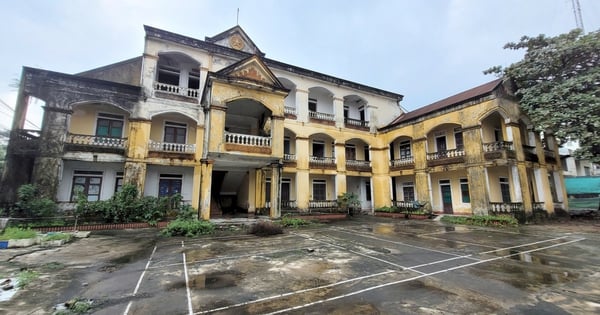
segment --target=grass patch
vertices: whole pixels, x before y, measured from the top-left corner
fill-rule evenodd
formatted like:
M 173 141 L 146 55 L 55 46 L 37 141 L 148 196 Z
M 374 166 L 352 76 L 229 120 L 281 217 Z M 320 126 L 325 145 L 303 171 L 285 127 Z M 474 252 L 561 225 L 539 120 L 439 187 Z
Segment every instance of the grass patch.
M 30 283 L 38 278 L 39 278 L 39 273 L 35 271 L 25 270 L 24 270 L 19 273 L 17 277 L 18 285 L 19 288 L 23 288 L 30 284 Z
M 281 234 L 283 233 L 283 228 L 279 225 L 269 221 L 261 221 L 251 226 L 249 233 L 258 236 L 268 236 L 272 235 Z
M 297 228 L 302 226 L 306 226 L 310 224 L 310 222 L 306 220 L 298 218 L 293 218 L 284 216 L 283 218 L 282 216 L 281 223 L 280 221 L 281 226 L 286 227 Z
M 480 226 L 505 227 L 513 227 L 518 226 L 518 222 L 516 218 L 509 216 L 501 216 L 479 215 L 475 215 L 471 216 L 443 216 L 440 221 L 453 224 L 460 224 Z
M 400 211 L 401 210 L 396 207 L 385 206 L 383 207 L 378 208 L 374 211 L 378 212 L 393 213 L 399 213 Z
M 47 234 L 47 235 L 43 237 L 43 241 L 47 241 L 62 240 L 68 241 L 72 238 L 71 234 L 66 233 L 62 233 L 58 232 L 58 233 Z
M 33 230 L 14 227 L 7 227 L 1 235 L 0 233 L 0 240 L 21 239 L 25 239 L 34 238 L 37 236 L 37 232 Z
M 197 220 L 196 219 L 190 220 L 182 219 L 178 219 L 169 223 L 166 228 L 162 230 L 162 234 L 168 236 L 180 236 L 193 237 L 201 235 L 211 234 L 215 229 L 215 225 L 209 221 Z

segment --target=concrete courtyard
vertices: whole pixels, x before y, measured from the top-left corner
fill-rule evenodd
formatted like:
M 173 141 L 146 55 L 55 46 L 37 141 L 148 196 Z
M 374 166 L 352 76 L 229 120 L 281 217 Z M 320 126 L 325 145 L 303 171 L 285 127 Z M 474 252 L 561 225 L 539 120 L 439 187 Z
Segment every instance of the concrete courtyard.
M 156 230 L 146 230 L 92 233 L 90 237 L 56 249 L 16 250 L 0 250 L 3 270 L 26 268 L 40 271 L 41 277 L 8 301 L 0 303 L 0 314 L 51 314 L 53 305 L 75 298 L 93 299 L 94 314 L 480 314 L 500 313 L 521 314 L 588 314 L 600 312 L 600 252 L 596 225 L 591 224 L 581 228 L 576 225 L 554 225 L 526 226 L 516 229 L 497 229 L 446 225 L 433 221 L 393 220 L 362 216 L 304 229 L 289 229 L 282 235 L 261 238 L 249 235 L 195 238 L 167 238 L 158 236 Z M 50 263 L 61 268 L 49 268 Z

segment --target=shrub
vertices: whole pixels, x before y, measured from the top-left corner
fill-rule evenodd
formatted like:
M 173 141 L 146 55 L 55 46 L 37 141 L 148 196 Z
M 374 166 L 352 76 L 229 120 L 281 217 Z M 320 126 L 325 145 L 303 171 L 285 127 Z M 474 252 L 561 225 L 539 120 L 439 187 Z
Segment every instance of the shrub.
M 19 288 L 22 288 L 26 286 L 39 277 L 39 273 L 35 271 L 26 270 L 22 270 L 18 275 L 17 279 Z
M 14 216 L 31 217 L 42 217 L 44 218 L 56 216 L 58 209 L 58 207 L 54 201 L 41 195 L 38 188 L 34 185 L 30 184 L 19 186 L 17 193 L 18 199 L 11 214 Z
M 309 225 L 311 223 L 308 221 L 303 219 L 297 218 L 293 218 L 285 216 L 281 219 L 280 225 L 284 227 L 290 227 L 297 228 L 301 226 Z
M 71 234 L 66 233 L 62 233 L 58 232 L 60 233 L 55 233 L 49 234 L 43 237 L 44 242 L 45 241 L 62 240 L 69 241 L 71 238 Z
M 379 212 L 395 213 L 399 212 L 399 209 L 395 207 L 391 206 L 393 207 L 387 206 L 385 206 L 383 207 L 378 208 L 374 211 Z
M 516 218 L 509 216 L 502 216 L 480 215 L 476 215 L 472 216 L 443 216 L 440 221 L 455 224 L 461 224 L 481 226 L 518 226 L 518 222 Z
M 36 237 L 37 233 L 37 232 L 29 229 L 25 229 L 16 227 L 7 227 L 1 235 L 0 233 L 0 240 L 21 239 L 25 239 L 32 238 Z
M 169 223 L 166 228 L 162 230 L 162 234 L 168 236 L 179 236 L 194 237 L 199 235 L 203 235 L 212 233 L 215 229 L 215 225 L 209 221 L 197 220 L 196 219 L 192 220 L 177 219 Z
M 283 230 L 281 226 L 269 221 L 261 221 L 257 223 L 252 225 L 249 231 L 250 234 L 253 234 L 257 236 L 268 236 L 272 235 L 281 234 L 283 233 Z

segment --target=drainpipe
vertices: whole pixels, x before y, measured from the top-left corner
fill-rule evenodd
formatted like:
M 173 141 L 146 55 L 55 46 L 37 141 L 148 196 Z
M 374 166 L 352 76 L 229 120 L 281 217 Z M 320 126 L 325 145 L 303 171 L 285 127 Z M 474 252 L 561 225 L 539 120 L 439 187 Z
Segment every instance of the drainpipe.
M 206 97 L 208 104 L 205 104 L 204 108 L 205 120 L 205 127 L 203 143 L 203 150 L 202 159 L 207 159 L 208 153 L 208 148 L 210 136 L 210 105 L 212 102 L 212 86 L 209 81 L 207 84 L 207 97 Z

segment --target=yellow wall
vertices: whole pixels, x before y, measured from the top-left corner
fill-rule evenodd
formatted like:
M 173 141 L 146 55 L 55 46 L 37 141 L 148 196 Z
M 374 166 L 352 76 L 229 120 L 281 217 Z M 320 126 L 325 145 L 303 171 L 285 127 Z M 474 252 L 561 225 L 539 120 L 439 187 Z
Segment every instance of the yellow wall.
M 129 115 L 125 112 L 113 106 L 102 104 L 83 104 L 75 107 L 71 116 L 69 127 L 69 132 L 74 134 L 89 135 L 95 135 L 98 113 L 103 113 L 107 114 L 120 115 L 124 116 L 123 137 L 127 137 L 128 119 Z
M 164 138 L 164 132 L 165 122 L 173 122 L 187 125 L 186 144 L 195 144 L 196 142 L 197 129 L 196 128 L 196 122 L 188 117 L 182 115 L 172 114 L 165 114 L 163 115 L 159 115 L 152 118 L 152 122 L 150 134 L 150 139 L 157 142 L 163 142 Z

